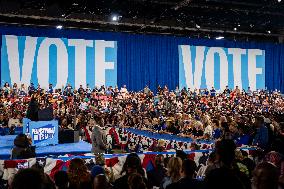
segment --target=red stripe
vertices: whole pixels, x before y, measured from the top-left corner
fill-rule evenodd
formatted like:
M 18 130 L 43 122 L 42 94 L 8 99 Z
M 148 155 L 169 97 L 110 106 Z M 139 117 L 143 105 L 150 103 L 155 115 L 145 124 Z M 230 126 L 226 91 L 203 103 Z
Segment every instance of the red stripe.
M 10 168 L 16 168 L 19 162 L 20 163 L 24 163 L 28 161 L 26 160 L 5 160 L 4 163 L 4 167 L 5 169 Z
M 92 143 L 91 138 L 89 134 L 88 129 L 85 127 L 83 127 L 84 130 L 86 134 L 87 139 L 89 143 Z
M 60 170 L 62 170 L 62 168 L 64 164 L 65 163 L 61 160 L 56 160 L 56 164 L 51 171 L 50 176 L 52 179 L 53 179 L 56 172 Z
M 112 167 L 119 162 L 118 157 L 114 157 L 114 158 L 107 159 L 105 160 L 107 168 L 108 167 Z
M 145 154 L 142 164 L 142 167 L 146 169 L 147 166 L 151 161 L 154 166 L 155 162 L 154 164 L 155 160 L 156 155 L 154 154 Z

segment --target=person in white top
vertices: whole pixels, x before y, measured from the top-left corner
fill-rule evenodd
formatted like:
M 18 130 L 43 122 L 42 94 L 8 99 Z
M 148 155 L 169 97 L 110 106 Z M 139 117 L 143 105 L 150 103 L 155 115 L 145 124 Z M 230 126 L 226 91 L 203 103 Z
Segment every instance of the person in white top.
M 204 132 L 204 136 L 206 134 L 210 136 L 210 139 L 212 137 L 213 133 L 213 129 L 211 125 L 212 124 L 208 124 L 205 128 Z
M 124 86 L 123 84 L 123 88 L 122 86 L 120 91 L 123 95 L 123 93 L 127 93 L 128 91 L 125 84 Z
M 13 117 L 9 119 L 8 123 L 8 127 L 11 128 L 13 126 L 18 127 L 16 126 L 21 126 L 22 125 L 19 118 L 17 118 L 19 117 L 14 115 Z
M 123 84 L 123 88 L 122 86 L 120 92 L 123 98 L 125 98 L 125 97 L 128 92 L 128 91 L 125 84 L 124 86 Z

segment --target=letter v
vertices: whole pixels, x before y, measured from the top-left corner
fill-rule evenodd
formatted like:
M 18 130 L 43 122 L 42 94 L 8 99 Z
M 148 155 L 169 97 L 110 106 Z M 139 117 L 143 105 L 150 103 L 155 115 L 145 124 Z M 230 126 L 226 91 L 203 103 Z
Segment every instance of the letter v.
M 6 35 L 5 38 L 6 38 L 7 52 L 9 65 L 11 81 L 12 85 L 14 83 L 29 85 L 31 78 L 33 64 L 34 60 L 35 52 L 37 41 L 37 37 L 31 37 L 27 36 L 25 41 L 25 45 L 23 61 L 22 70 L 22 77 L 20 77 L 20 67 L 19 54 L 18 41 L 18 37 L 13 35 Z
M 201 85 L 201 81 L 203 65 L 205 48 L 204 46 L 198 46 L 194 47 L 196 48 L 195 66 L 194 75 L 193 72 L 192 59 L 191 50 L 189 45 L 181 45 L 183 59 L 185 75 L 186 83 L 187 87 L 191 88 L 191 89 L 195 88 L 199 89 Z

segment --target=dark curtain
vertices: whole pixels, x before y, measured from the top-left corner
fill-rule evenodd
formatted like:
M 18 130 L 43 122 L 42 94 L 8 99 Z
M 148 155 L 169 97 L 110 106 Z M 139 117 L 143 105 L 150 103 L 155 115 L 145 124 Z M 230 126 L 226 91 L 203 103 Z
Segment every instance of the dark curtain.
M 0 26 L 0 34 L 26 35 L 33 36 L 56 37 L 72 38 L 113 40 L 117 41 L 118 49 L 117 55 L 118 73 L 118 86 L 127 85 L 128 89 L 137 91 L 143 89 L 146 84 L 154 91 L 158 85 L 162 86 L 167 85 L 170 89 L 174 89 L 179 83 L 178 71 L 179 71 L 178 45 L 199 45 L 211 47 L 242 48 L 247 49 L 256 48 L 265 50 L 266 63 L 265 70 L 266 85 L 269 90 L 279 89 L 284 93 L 284 45 L 282 44 L 247 42 L 239 42 L 223 40 L 196 39 L 192 39 L 184 37 L 165 36 L 157 35 L 144 35 L 108 32 L 83 31 L 79 30 L 71 30 L 65 29 L 61 30 L 26 27 L 10 27 Z

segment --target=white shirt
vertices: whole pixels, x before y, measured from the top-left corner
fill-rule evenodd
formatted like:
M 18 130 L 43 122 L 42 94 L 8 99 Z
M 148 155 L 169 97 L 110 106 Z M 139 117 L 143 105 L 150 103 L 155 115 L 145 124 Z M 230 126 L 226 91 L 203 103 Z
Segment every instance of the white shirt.
M 204 133 L 205 134 L 209 134 L 211 137 L 213 133 L 213 129 L 211 125 L 209 125 L 205 128 Z
M 10 128 L 13 126 L 11 125 L 17 126 L 21 126 L 20 120 L 16 118 L 10 118 L 8 122 L 8 127 Z

